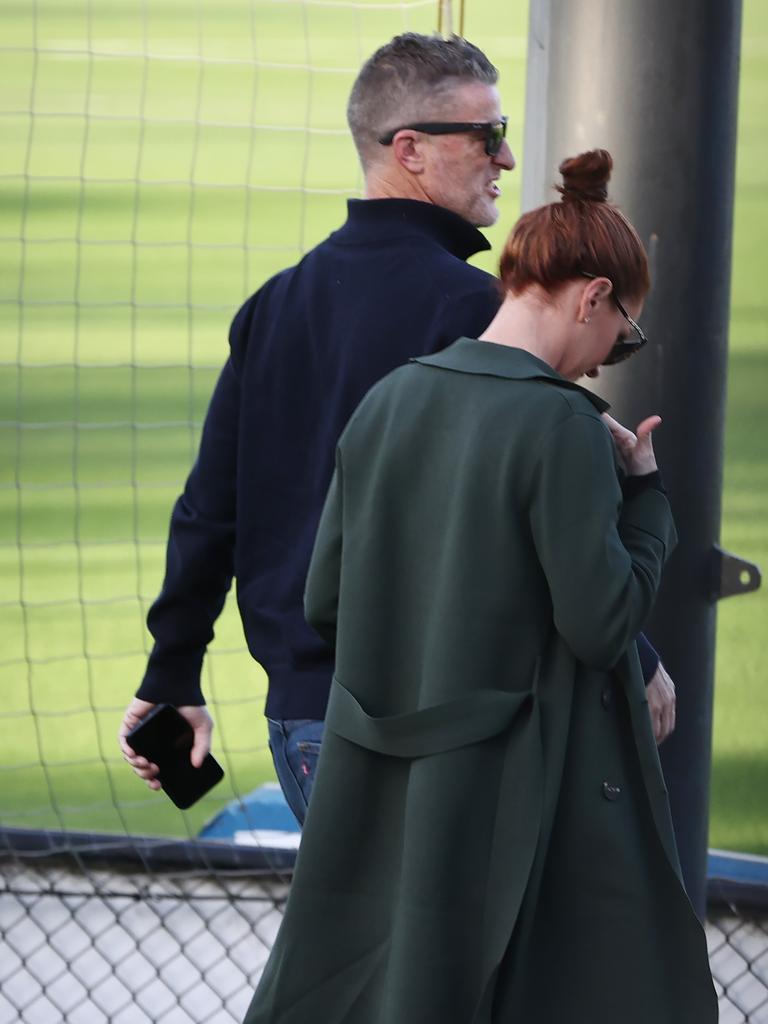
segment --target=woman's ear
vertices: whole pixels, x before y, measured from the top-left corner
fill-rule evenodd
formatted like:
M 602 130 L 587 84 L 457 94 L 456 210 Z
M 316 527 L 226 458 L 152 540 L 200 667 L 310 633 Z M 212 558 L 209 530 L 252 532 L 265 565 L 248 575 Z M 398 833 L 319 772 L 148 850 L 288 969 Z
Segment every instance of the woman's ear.
M 611 281 L 606 277 L 599 277 L 587 280 L 581 291 L 577 312 L 577 319 L 583 323 L 588 323 L 592 315 L 596 312 L 599 301 L 609 297 L 613 288 Z

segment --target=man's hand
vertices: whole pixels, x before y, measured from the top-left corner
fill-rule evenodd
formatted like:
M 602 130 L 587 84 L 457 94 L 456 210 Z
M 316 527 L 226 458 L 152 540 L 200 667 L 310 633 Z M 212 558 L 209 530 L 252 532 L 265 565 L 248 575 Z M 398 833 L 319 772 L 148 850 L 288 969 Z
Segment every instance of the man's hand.
M 620 458 L 626 471 L 629 476 L 640 476 L 656 471 L 657 465 L 652 443 L 652 432 L 661 424 L 661 417 L 654 415 L 642 420 L 635 433 L 625 427 L 606 413 L 602 413 L 602 418 L 611 433 Z
M 118 740 L 125 759 L 139 777 L 145 780 L 149 788 L 156 790 L 162 788 L 157 776 L 159 770 L 157 766 L 132 750 L 126 739 L 127 734 L 157 705 L 134 697 L 127 708 L 118 733 Z M 181 706 L 176 709 L 189 723 L 193 728 L 194 738 L 190 754 L 190 758 L 192 765 L 199 768 L 210 749 L 213 721 L 205 706 Z
M 646 687 L 646 691 L 653 731 L 658 746 L 671 734 L 675 727 L 676 699 L 674 684 L 660 661 L 657 669 Z

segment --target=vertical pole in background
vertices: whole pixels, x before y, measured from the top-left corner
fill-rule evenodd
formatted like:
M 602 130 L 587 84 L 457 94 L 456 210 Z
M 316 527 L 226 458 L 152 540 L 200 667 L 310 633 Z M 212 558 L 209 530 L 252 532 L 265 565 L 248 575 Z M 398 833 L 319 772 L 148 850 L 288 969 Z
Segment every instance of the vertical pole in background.
M 449 37 L 454 33 L 453 22 L 453 13 L 452 0 L 438 0 L 438 8 L 437 31 L 445 38 Z M 465 11 L 465 0 L 459 0 L 458 16 L 459 20 L 458 29 L 456 33 L 459 37 L 464 37 Z
M 610 150 L 616 165 L 609 193 L 632 219 L 649 251 L 653 284 L 641 321 L 651 343 L 638 358 L 602 372 L 598 386 L 620 420 L 633 427 L 649 413 L 660 413 L 664 422 L 654 440 L 680 534 L 679 546 L 668 566 L 648 633 L 675 682 L 678 694 L 677 731 L 661 750 L 684 875 L 691 899 L 699 912 L 704 912 L 715 638 L 715 600 L 759 585 L 757 569 L 735 561 L 718 550 L 729 302 L 741 0 L 531 0 L 526 121 L 523 161 L 523 209 L 551 201 L 561 159 L 597 146 Z
M 452 0 L 438 0 L 438 25 L 437 30 L 444 38 L 448 38 L 453 32 L 452 19 Z

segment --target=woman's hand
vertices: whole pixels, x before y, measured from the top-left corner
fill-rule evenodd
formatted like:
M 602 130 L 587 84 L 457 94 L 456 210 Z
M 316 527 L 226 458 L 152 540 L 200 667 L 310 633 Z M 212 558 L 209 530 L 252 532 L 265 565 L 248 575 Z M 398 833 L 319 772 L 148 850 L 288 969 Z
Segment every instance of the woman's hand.
M 661 422 L 661 418 L 657 415 L 651 416 L 642 421 L 634 432 L 625 427 L 607 413 L 603 413 L 602 417 L 612 436 L 625 471 L 630 476 L 640 476 L 656 471 L 657 465 L 652 443 L 652 433 Z

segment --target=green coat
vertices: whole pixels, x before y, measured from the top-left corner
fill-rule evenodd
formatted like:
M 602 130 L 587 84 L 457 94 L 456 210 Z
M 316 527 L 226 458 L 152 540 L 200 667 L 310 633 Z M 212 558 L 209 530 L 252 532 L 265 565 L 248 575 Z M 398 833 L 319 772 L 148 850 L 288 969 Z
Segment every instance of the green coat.
M 285 919 L 246 1020 L 253 1024 L 708 1024 L 718 1020 L 703 931 L 684 893 L 634 639 L 645 623 L 676 534 L 665 495 L 650 487 L 623 501 L 611 438 L 599 415 L 606 405 L 523 350 L 462 338 L 441 354 L 416 360 L 379 382 L 362 403 L 339 442 L 335 475 L 320 525 L 306 590 L 307 619 L 336 646 L 336 669 L 319 769 Z

